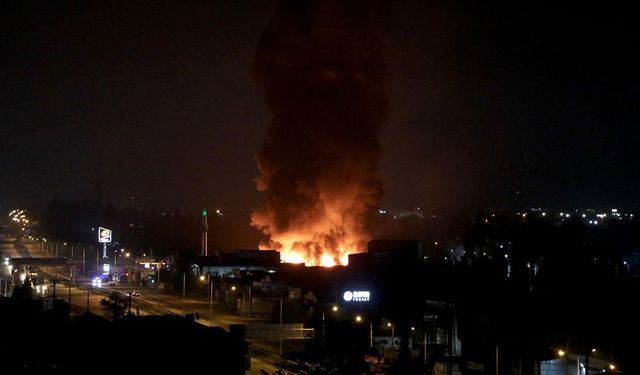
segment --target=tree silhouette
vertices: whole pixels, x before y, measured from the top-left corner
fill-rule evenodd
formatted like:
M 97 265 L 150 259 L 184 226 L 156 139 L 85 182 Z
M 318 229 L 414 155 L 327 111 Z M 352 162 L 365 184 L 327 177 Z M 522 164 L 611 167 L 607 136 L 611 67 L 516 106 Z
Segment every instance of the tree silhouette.
M 123 317 L 128 306 L 128 301 L 124 296 L 117 292 L 112 292 L 107 299 L 102 299 L 100 302 L 101 307 L 106 316 L 112 320 L 115 321 Z

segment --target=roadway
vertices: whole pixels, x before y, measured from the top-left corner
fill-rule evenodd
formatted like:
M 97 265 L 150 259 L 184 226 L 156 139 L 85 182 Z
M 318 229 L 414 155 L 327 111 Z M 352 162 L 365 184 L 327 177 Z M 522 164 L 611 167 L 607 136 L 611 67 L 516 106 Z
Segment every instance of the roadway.
M 135 290 L 140 291 L 140 296 L 132 297 L 131 310 L 133 314 L 148 315 L 163 315 L 170 314 L 184 316 L 184 314 L 198 314 L 200 319 L 195 321 L 206 326 L 218 326 L 228 331 L 230 324 L 242 324 L 261 321 L 254 319 L 245 319 L 236 315 L 224 304 L 213 302 L 211 312 L 209 301 L 204 301 L 192 298 L 166 294 L 159 294 L 147 288 L 137 288 L 126 285 L 96 288 L 85 285 L 77 284 L 70 285 L 65 281 L 56 284 L 56 297 L 70 301 L 72 314 L 76 316 L 84 313 L 87 309 L 87 288 L 89 292 L 89 311 L 100 316 L 105 316 L 99 303 L 113 291 L 117 291 L 127 296 L 130 291 Z M 279 342 L 265 341 L 249 342 L 249 354 L 251 358 L 251 370 L 246 373 L 260 375 L 262 368 L 272 375 L 278 368 L 274 365 L 279 359 Z M 32 241 L 25 241 L 19 245 L 13 238 L 0 238 L 0 252 L 3 258 L 43 257 L 47 255 L 39 248 L 38 244 Z M 46 272 L 53 275 L 68 275 L 68 271 L 61 267 L 48 267 Z M 283 345 L 284 351 L 295 349 L 300 350 L 301 342 L 288 342 L 284 340 Z M 53 295 L 52 285 L 49 285 L 49 295 Z

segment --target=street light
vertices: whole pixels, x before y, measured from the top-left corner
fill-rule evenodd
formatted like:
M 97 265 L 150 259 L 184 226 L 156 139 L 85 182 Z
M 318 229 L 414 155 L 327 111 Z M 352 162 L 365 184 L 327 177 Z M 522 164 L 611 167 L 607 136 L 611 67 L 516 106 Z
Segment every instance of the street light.
M 155 265 L 157 270 L 157 276 L 155 282 L 156 282 L 157 308 L 158 313 L 160 310 L 160 295 L 159 297 L 160 291 L 160 274 L 162 263 L 163 262 L 145 262 L 151 265 Z M 137 261 L 136 263 L 136 269 L 137 267 Z
M 372 337 L 373 337 L 372 333 L 373 331 L 372 322 L 370 322 L 369 325 L 369 344 L 370 348 L 373 348 L 373 341 Z M 363 317 L 362 316 L 358 314 L 355 318 L 356 323 L 360 323 L 363 321 Z
M 322 313 L 322 347 L 326 346 L 325 345 L 325 312 L 323 308 Z M 335 313 L 336 312 L 338 311 L 338 307 L 337 305 L 333 305 L 331 310 Z
M 157 293 L 157 308 L 158 314 L 160 311 L 160 298 L 159 294 L 160 290 L 160 279 L 161 263 L 156 265 L 157 271 L 157 280 L 156 278 L 157 283 L 156 287 Z
M 206 277 L 209 295 L 209 325 L 211 328 L 212 324 L 213 317 L 212 308 L 213 286 L 211 282 L 211 280 L 210 273 L 207 273 Z M 203 274 L 202 276 L 201 274 L 200 279 L 204 281 L 205 278 Z
M 390 322 L 388 322 L 386 326 L 391 328 L 392 338 L 392 345 L 394 349 L 395 347 L 395 329 L 394 325 Z

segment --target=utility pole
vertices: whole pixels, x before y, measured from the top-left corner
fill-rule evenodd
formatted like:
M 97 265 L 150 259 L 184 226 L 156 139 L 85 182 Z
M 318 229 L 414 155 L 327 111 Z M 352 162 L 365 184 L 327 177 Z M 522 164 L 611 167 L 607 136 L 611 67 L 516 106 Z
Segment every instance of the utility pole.
M 585 364 L 584 362 L 585 369 L 585 373 L 588 374 L 589 374 L 589 357 L 591 352 L 591 348 L 590 344 L 587 348 L 585 356 Z
M 183 315 L 187 316 L 186 315 L 186 308 L 185 304 L 186 292 L 186 272 L 183 272 L 183 288 L 182 305 Z
M 86 274 L 85 259 L 85 248 L 83 245 L 82 250 L 82 258 L 83 270 L 82 275 L 83 273 L 83 278 L 86 278 Z
M 279 348 L 279 354 L 282 355 L 282 346 L 283 326 L 283 305 L 282 296 L 280 299 L 280 321 Z
M 130 317 L 131 313 L 132 296 L 132 291 L 129 291 L 128 296 L 128 314 Z

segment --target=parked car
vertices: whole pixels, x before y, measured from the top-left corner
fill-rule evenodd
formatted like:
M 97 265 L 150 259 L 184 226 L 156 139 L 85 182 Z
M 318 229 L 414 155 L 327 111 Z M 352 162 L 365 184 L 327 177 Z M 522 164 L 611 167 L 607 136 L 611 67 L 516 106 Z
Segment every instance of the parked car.
M 131 296 L 137 297 L 140 296 L 140 292 L 135 290 L 133 291 L 131 291 Z

